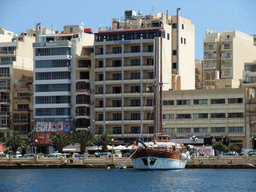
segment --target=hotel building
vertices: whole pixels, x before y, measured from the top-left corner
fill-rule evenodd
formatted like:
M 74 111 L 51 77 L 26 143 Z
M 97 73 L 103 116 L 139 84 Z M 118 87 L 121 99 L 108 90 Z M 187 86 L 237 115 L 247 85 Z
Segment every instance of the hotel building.
M 159 82 L 163 82 L 163 90 L 176 89 L 194 89 L 195 85 L 194 81 L 195 77 L 194 45 L 194 26 L 189 19 L 179 16 L 177 22 L 177 16 L 171 16 L 167 14 L 147 15 L 142 15 L 140 11 L 137 17 L 136 11 L 125 11 L 125 22 L 121 22 L 119 19 L 113 19 L 112 28 L 108 29 L 101 29 L 95 35 L 94 51 L 95 75 L 94 108 L 93 126 L 95 134 L 100 134 L 103 132 L 107 132 L 116 137 L 127 141 L 131 139 L 140 137 L 145 138 L 150 137 L 154 131 L 153 118 L 160 119 L 160 112 L 154 113 L 153 105 L 154 101 L 154 88 L 155 86 L 157 102 L 159 99 Z M 162 76 L 159 70 L 163 71 Z

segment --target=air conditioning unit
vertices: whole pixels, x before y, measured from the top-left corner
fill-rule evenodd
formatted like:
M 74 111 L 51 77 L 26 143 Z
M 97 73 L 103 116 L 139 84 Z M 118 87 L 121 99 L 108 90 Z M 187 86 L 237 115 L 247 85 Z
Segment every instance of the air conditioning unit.
M 67 69 L 72 70 L 72 67 L 70 66 L 67 67 L 69 68 Z
M 90 93 L 94 93 L 94 89 L 90 89 L 90 91 L 89 89 Z
M 71 59 L 72 59 L 72 55 L 69 55 L 68 58 Z

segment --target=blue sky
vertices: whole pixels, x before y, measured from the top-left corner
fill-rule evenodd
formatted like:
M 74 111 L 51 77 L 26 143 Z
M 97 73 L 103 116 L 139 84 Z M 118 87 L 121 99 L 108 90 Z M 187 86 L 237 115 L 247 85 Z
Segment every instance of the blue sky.
M 18 33 L 24 32 L 28 29 L 35 27 L 38 22 L 42 23 L 43 27 L 52 28 L 56 30 L 62 31 L 64 25 L 74 25 L 84 23 L 84 27 L 93 29 L 93 32 L 98 32 L 98 28 L 101 24 L 102 27 L 111 26 L 112 18 L 120 18 L 124 16 L 124 11 L 127 10 L 136 10 L 134 11 L 142 10 L 142 14 L 145 15 L 152 13 L 152 6 L 154 6 L 153 14 L 164 13 L 168 10 L 170 15 L 175 15 L 177 7 L 181 7 L 180 15 L 191 19 L 193 24 L 195 24 L 195 59 L 203 59 L 203 40 L 207 29 L 221 32 L 225 30 L 230 31 L 235 29 L 248 34 L 256 34 L 256 0 L 169 0 L 131 0 L 127 1 L 115 0 L 86 0 L 82 1 L 74 0 L 59 0 L 0 0 L 0 27 L 13 32 Z

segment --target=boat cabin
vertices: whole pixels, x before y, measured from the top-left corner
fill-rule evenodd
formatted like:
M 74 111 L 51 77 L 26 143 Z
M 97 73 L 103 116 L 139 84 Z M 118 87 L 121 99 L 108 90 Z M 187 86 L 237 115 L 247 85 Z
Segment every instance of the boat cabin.
M 151 141 L 162 142 L 169 142 L 170 138 L 168 135 L 155 135 L 151 137 Z

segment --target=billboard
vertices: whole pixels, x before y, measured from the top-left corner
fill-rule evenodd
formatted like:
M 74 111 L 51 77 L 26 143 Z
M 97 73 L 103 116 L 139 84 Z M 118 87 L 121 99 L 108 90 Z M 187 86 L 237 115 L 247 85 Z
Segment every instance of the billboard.
M 59 131 L 70 132 L 70 122 L 65 121 L 63 122 L 36 122 L 35 128 L 35 132 L 54 132 Z

